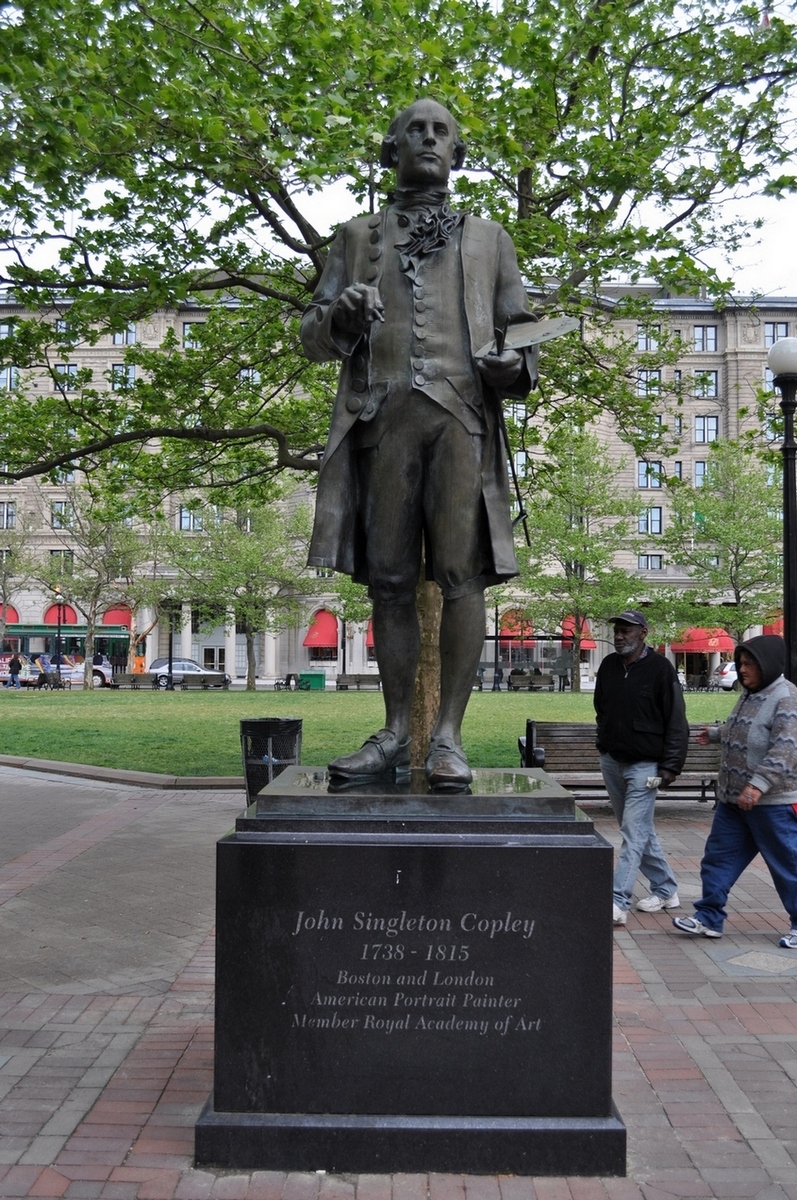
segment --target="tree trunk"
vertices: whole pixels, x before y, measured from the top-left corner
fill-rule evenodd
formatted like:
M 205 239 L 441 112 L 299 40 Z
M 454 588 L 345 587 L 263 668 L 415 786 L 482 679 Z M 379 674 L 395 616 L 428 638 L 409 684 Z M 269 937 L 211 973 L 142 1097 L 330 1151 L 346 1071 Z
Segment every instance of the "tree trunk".
M 84 646 L 84 669 L 83 690 L 91 690 L 93 687 L 93 660 L 95 649 L 95 622 L 96 618 L 95 613 L 92 611 L 86 614 L 87 624 L 87 628 Z M 63 650 L 60 655 L 63 657 Z
M 246 691 L 256 691 L 256 685 L 255 634 L 250 620 L 247 618 L 245 626 L 246 648 L 247 667 L 246 686 Z
M 432 730 L 437 718 L 440 701 L 440 664 L 439 635 L 442 610 L 442 595 L 436 583 L 421 578 L 416 594 L 416 599 L 421 635 L 420 661 L 415 683 L 410 731 L 412 740 L 411 761 L 413 767 L 420 767 L 424 765 Z
M 573 661 L 571 671 L 571 691 L 578 694 L 581 690 L 580 654 L 581 652 L 581 637 L 577 625 L 574 631 L 573 649 L 572 651 Z

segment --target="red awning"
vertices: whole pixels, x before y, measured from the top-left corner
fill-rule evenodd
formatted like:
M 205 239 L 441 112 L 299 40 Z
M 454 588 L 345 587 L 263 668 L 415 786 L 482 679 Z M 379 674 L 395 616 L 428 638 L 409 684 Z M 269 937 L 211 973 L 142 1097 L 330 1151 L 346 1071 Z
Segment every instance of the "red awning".
M 763 626 L 763 634 L 784 637 L 784 620 L 783 616 L 778 617 L 772 622 Z
M 561 624 L 562 642 L 563 647 L 570 647 L 573 643 L 573 636 L 575 632 L 575 617 L 571 615 L 563 619 Z M 581 635 L 580 648 L 583 650 L 591 650 L 597 648 L 597 643 L 592 639 L 589 623 L 585 618 L 581 624 Z
M 19 624 L 19 614 L 13 605 L 6 605 L 2 610 L 6 622 L 10 624 Z
M 366 632 L 365 644 L 367 648 L 373 648 L 375 644 L 373 630 L 373 623 L 372 619 L 369 619 Z
M 315 613 L 313 617 L 307 633 L 303 641 L 303 645 L 308 647 L 333 648 L 338 647 L 338 622 L 336 616 L 327 610 L 322 609 Z
M 102 617 L 102 624 L 107 625 L 120 625 L 130 628 L 132 623 L 132 614 L 130 609 L 125 606 L 121 606 L 106 611 Z
M 502 641 L 513 642 L 527 646 L 536 646 L 536 641 L 533 637 L 533 624 L 520 610 L 512 609 L 503 614 L 500 621 L 500 633 L 498 638 Z
M 735 650 L 735 643 L 728 633 L 720 628 L 688 628 L 681 637 L 671 643 L 671 650 L 675 652 L 697 653 L 728 652 Z
M 45 612 L 43 620 L 45 624 L 56 626 L 59 622 L 59 607 L 60 609 L 60 621 L 61 625 L 78 624 L 78 617 L 76 611 L 69 604 L 63 603 L 61 605 L 55 604 L 51 605 Z

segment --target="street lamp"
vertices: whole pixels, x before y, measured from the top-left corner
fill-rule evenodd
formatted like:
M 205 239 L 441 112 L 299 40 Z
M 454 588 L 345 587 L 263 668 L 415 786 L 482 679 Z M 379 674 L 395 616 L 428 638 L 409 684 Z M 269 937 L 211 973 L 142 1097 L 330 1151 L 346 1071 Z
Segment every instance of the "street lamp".
M 797 443 L 794 438 L 794 416 L 797 405 L 797 338 L 781 338 L 774 343 L 768 353 L 768 365 L 774 376 L 774 384 L 781 392 L 780 406 L 784 417 L 784 438 L 782 446 L 783 480 L 783 587 L 784 633 L 787 661 L 786 676 L 792 683 L 797 682 Z
M 63 600 L 60 587 L 57 584 L 53 589 L 56 598 L 57 616 L 56 649 L 55 655 L 57 684 L 60 689 L 62 683 L 61 676 L 61 631 L 63 611 Z
M 494 673 L 493 678 L 492 691 L 500 691 L 499 664 L 499 609 L 497 604 L 495 607 L 495 624 L 494 647 Z

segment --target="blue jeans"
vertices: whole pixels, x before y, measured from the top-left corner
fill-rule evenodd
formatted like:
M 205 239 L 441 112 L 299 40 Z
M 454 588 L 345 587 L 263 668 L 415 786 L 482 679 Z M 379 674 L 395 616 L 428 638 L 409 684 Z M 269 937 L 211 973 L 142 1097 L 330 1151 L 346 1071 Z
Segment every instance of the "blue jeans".
M 621 763 L 608 754 L 600 754 L 601 770 L 615 816 L 620 828 L 622 843 L 614 874 L 614 904 L 623 911 L 630 908 L 635 881 L 640 870 L 649 882 L 651 892 L 666 900 L 677 891 L 677 882 L 665 858 L 654 829 L 654 812 L 657 789 L 647 788 L 647 778 L 658 775 L 657 762 Z
M 709 929 L 721 932 L 727 914 L 724 906 L 731 888 L 759 852 L 770 871 L 776 889 L 790 919 L 792 928 L 797 928 L 797 815 L 791 805 L 757 805 L 745 812 L 734 805 L 719 803 L 716 809 L 701 863 L 702 898 L 693 905 L 699 918 Z
M 6 688 L 13 687 L 17 688 L 21 688 L 21 685 L 19 675 L 10 675 L 9 679 L 5 685 Z

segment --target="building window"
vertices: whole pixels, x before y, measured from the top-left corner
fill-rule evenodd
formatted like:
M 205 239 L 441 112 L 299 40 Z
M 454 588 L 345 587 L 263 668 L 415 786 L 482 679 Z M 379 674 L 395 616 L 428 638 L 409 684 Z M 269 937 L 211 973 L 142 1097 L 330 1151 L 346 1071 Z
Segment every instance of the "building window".
M 774 345 L 777 340 L 788 337 L 788 322 L 765 322 L 764 328 L 765 338 L 765 347 L 769 348 Z
M 197 511 L 181 506 L 178 513 L 178 527 L 180 531 L 187 531 L 198 532 L 203 530 L 203 521 L 201 512 Z
M 655 489 L 662 487 L 662 462 L 647 462 L 643 460 L 638 460 L 638 472 L 637 487 L 644 489 Z
M 703 486 L 706 474 L 707 466 L 706 461 L 696 461 L 694 464 L 694 484 L 695 488 Z
M 695 373 L 694 380 L 694 392 L 696 396 L 704 398 L 718 397 L 718 371 L 703 371 Z
M 683 432 L 683 419 L 680 415 L 673 417 L 673 435 L 680 437 Z
M 111 368 L 111 386 L 114 391 L 121 391 L 132 386 L 135 382 L 136 374 L 136 369 L 135 365 L 120 364 L 113 364 Z
M 673 467 L 672 472 L 673 476 L 679 480 L 683 478 L 683 461 L 678 460 L 673 463 Z
M 131 323 L 127 328 L 121 331 L 115 331 L 112 335 L 112 345 L 126 345 L 135 344 L 136 340 L 136 327 L 135 323 Z
M 774 377 L 774 372 L 768 367 L 764 367 L 764 389 L 768 392 L 775 392 Z
M 699 415 L 695 417 L 695 441 L 698 443 L 709 443 L 717 440 L 719 432 L 719 418 L 715 415 Z
M 16 503 L 12 501 L 8 502 L 0 502 L 0 529 L 4 529 L 8 530 L 16 527 Z
M 661 571 L 663 568 L 663 556 L 660 554 L 644 554 L 638 556 L 638 570 Z
M 11 322 L 3 321 L 0 324 L 0 340 L 10 338 L 13 333 L 13 326 Z
M 663 511 L 662 507 L 656 506 L 645 510 L 638 516 L 638 531 L 641 534 L 658 535 L 662 533 L 662 517 Z
M 637 395 L 644 397 L 652 395 L 657 395 L 660 389 L 661 375 L 661 370 L 639 370 L 637 377 Z
M 14 390 L 17 386 L 17 368 L 13 366 L 0 366 L 0 390 Z
M 516 475 L 519 477 L 524 477 L 526 476 L 529 457 L 528 452 L 520 450 L 516 452 L 514 456 L 514 463 Z
M 338 655 L 338 651 L 337 647 L 330 647 L 310 646 L 308 649 L 310 662 L 332 662 L 337 661 Z
M 71 526 L 73 518 L 73 509 L 71 504 L 67 501 L 54 501 L 51 505 L 51 526 L 55 529 L 67 529 Z
M 637 349 L 642 352 L 650 351 L 654 351 L 658 349 L 661 326 L 649 326 L 637 325 Z
M 71 391 L 76 389 L 76 379 L 78 371 L 78 364 L 72 364 L 56 363 L 54 366 L 54 389 L 58 391 Z
M 316 578 L 331 578 L 335 576 L 335 571 L 331 569 L 321 568 L 316 568 L 315 573 Z
M 527 421 L 529 413 L 528 410 L 528 405 L 524 402 L 515 401 L 505 406 L 505 414 L 507 418 L 512 420 L 515 424 L 522 425 Z
M 242 367 L 239 372 L 239 378 L 244 381 L 254 385 L 259 384 L 261 378 L 260 371 L 253 367 Z
M 205 322 L 183 322 L 183 346 L 188 349 L 197 348 L 201 345 L 201 330 Z
M 75 334 L 69 321 L 64 318 L 57 318 L 54 323 L 54 330 L 60 341 L 64 342 L 77 341 Z
M 696 325 L 694 328 L 693 351 L 698 352 L 713 352 L 717 350 L 717 325 Z
M 73 567 L 73 552 L 69 550 L 50 550 L 50 561 L 57 574 L 64 575 L 71 575 Z

